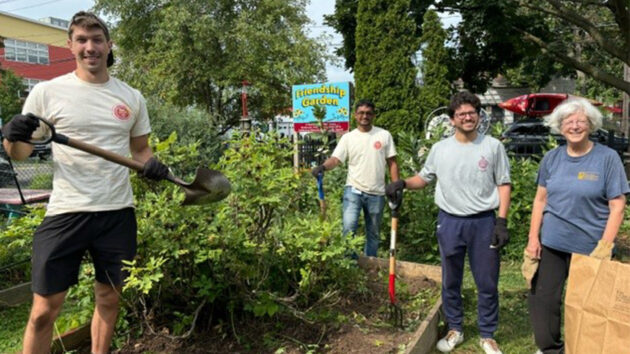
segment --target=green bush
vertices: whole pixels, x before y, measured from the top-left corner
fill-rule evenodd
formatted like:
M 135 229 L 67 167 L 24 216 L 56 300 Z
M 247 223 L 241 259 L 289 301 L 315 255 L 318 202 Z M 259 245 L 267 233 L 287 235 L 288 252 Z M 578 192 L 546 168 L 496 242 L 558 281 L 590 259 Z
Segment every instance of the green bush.
M 275 137 L 257 138 L 253 136 L 232 139 L 215 168 L 226 174 L 232 185 L 232 192 L 224 201 L 210 205 L 181 207 L 183 196 L 178 187 L 164 182 L 158 186 L 134 178 L 139 228 L 138 256 L 129 266 L 131 275 L 125 288 L 133 312 L 138 314 L 160 310 L 154 323 L 168 325 L 170 333 L 181 334 L 194 324 L 195 313 L 227 322 L 235 315 L 271 318 L 280 315 L 290 315 L 306 320 L 319 316 L 318 310 L 325 308 L 342 293 L 362 289 L 362 274 L 347 255 L 361 246 L 363 238 L 345 238 L 341 236 L 340 218 L 331 216 L 340 213 L 340 199 L 328 198 L 329 221 L 320 222 L 314 179 L 308 174 L 296 175 L 291 165 L 292 150 L 288 141 Z M 176 147 L 173 137 L 154 146 L 159 158 L 169 164 L 175 161 L 196 161 L 198 151 L 191 146 Z
M 217 124 L 218 119 L 214 116 L 201 109 L 194 107 L 190 107 L 182 108 L 162 101 L 156 98 L 152 98 L 148 100 L 148 109 L 151 120 L 151 124 L 152 130 L 151 137 L 158 140 L 167 140 L 174 132 L 177 137 L 180 146 L 194 145 L 198 153 L 195 158 L 195 162 L 200 166 L 209 166 L 217 162 L 221 155 L 223 142 L 220 137 L 221 133 Z M 179 173 L 185 171 L 186 167 L 178 164 L 172 166 L 174 172 Z

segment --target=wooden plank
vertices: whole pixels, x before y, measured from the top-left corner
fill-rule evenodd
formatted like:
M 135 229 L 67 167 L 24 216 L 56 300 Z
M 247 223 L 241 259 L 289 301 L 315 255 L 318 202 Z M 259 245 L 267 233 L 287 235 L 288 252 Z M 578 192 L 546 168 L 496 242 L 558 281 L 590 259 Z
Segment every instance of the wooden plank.
M 77 349 L 84 345 L 90 341 L 90 331 L 91 325 L 87 324 L 80 327 L 70 331 L 66 332 L 60 336 L 56 337 L 52 342 L 51 351 L 53 353 L 64 353 L 68 351 Z
M 425 354 L 432 353 L 438 340 L 442 302 L 439 298 L 418 328 L 412 335 L 404 354 Z M 437 266 L 416 263 L 403 261 L 396 261 L 396 274 L 409 279 L 425 277 L 434 281 L 438 284 L 441 284 L 441 268 Z M 373 257 L 359 256 L 358 262 L 359 266 L 365 269 L 374 269 L 387 271 L 389 268 L 389 260 Z
M 441 268 L 438 266 L 422 264 L 404 261 L 396 261 L 396 274 L 397 274 L 403 277 L 414 278 L 425 276 L 430 279 L 441 284 Z M 360 256 L 358 262 L 360 267 L 382 270 L 380 269 L 389 270 L 389 260 L 375 257 Z
M 31 281 L 26 283 L 20 284 L 10 288 L 0 291 L 0 305 L 9 306 L 15 306 L 23 304 L 32 301 Z
M 438 340 L 439 333 L 438 328 L 440 320 L 442 301 L 439 299 L 428 314 L 412 337 L 405 354 L 425 354 L 432 353 Z

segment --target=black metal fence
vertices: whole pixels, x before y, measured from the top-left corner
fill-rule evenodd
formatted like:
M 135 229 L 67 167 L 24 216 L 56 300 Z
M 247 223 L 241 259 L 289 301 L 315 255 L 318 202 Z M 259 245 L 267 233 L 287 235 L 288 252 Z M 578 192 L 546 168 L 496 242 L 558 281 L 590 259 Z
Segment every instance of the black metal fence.
M 303 168 L 310 168 L 322 164 L 332 153 L 337 143 L 336 135 L 333 133 L 325 137 L 312 137 L 308 135 L 304 137 L 299 136 L 298 141 L 299 162 L 299 166 Z

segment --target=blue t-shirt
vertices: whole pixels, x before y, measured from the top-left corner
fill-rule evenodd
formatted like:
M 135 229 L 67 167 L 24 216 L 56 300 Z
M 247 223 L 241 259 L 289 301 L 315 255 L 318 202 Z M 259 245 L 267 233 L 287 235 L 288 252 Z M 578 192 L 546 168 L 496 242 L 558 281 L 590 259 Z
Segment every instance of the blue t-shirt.
M 566 146 L 560 146 L 548 152 L 544 157 L 539 168 L 537 184 L 547 189 L 547 202 L 543 212 L 543 219 L 541 231 L 542 244 L 546 246 L 563 252 L 589 254 L 596 246 L 603 234 L 609 215 L 608 201 L 630 191 L 623 165 L 617 153 L 608 147 L 595 143 L 591 151 L 581 157 L 572 157 L 567 154 Z

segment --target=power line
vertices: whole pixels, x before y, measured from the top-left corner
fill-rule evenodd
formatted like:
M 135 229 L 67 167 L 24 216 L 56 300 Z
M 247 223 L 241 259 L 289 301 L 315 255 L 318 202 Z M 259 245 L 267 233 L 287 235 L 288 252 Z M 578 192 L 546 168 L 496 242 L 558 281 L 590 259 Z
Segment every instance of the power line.
M 46 1 L 41 3 L 23 7 L 15 9 L 9 10 L 6 12 L 11 12 L 20 10 L 32 8 L 41 6 L 46 5 L 48 4 L 63 1 L 61 0 L 49 0 L 51 1 Z
M 0 3 L 1 4 L 3 4 L 16 1 L 18 0 L 1 0 Z

